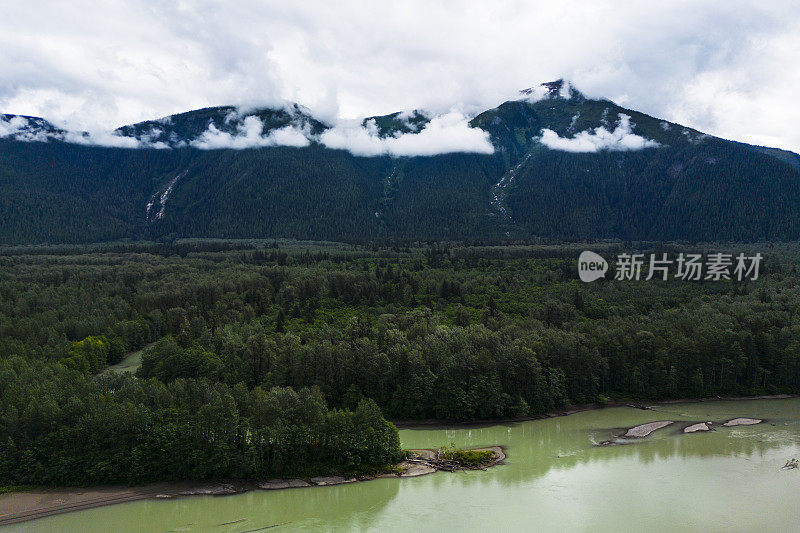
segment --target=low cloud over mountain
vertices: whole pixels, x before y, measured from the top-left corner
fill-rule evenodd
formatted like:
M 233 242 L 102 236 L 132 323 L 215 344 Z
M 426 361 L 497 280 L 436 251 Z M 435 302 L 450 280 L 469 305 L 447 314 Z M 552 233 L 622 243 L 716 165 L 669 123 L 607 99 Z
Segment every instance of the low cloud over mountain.
M 623 114 L 619 114 L 619 122 L 614 130 L 610 131 L 604 126 L 585 131 L 581 131 L 572 137 L 561 137 L 555 131 L 548 129 L 543 129 L 539 141 L 550 149 L 572 152 L 596 152 L 604 150 L 617 151 L 639 150 L 646 148 L 652 148 L 660 146 L 658 142 L 654 141 L 633 133 L 631 127 L 630 116 Z

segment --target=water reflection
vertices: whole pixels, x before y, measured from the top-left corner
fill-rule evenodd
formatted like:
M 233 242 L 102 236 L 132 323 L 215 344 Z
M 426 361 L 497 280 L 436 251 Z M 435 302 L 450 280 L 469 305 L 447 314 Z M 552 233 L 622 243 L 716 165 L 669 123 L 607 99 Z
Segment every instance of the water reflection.
M 432 447 L 453 442 L 462 447 L 475 447 L 501 443 L 507 447 L 509 468 L 501 468 L 503 481 L 528 481 L 545 475 L 552 469 L 567 469 L 582 465 L 627 460 L 646 465 L 656 460 L 679 458 L 684 460 L 717 457 L 746 458 L 764 455 L 769 450 L 792 445 L 800 445 L 800 399 L 764 401 L 761 409 L 754 412 L 753 402 L 715 402 L 659 408 L 649 411 L 621 408 L 581 413 L 569 416 L 493 427 L 455 428 L 436 430 L 405 430 L 403 444 L 412 447 Z M 758 426 L 718 427 L 711 431 L 684 435 L 681 429 L 697 421 L 716 420 L 717 425 L 739 411 L 769 419 Z M 628 443 L 614 446 L 598 446 L 594 445 L 623 433 L 622 429 L 647 422 L 667 419 L 676 421 L 673 425 L 655 432 L 645 439 L 630 439 Z
M 720 402 L 666 406 L 650 411 L 623 408 L 608 409 L 531 422 L 471 428 L 407 429 L 400 431 L 404 448 L 431 448 L 454 443 L 462 448 L 502 444 L 508 452 L 507 464 L 484 471 L 443 473 L 411 479 L 383 479 L 337 486 L 275 491 L 258 491 L 230 497 L 208 497 L 138 502 L 63 515 L 21 525 L 9 530 L 30 531 L 246 531 L 275 526 L 271 530 L 351 531 L 531 530 L 634 530 L 667 531 L 678 529 L 725 530 L 792 530 L 800 519 L 800 510 L 792 501 L 800 491 L 800 471 L 779 471 L 787 459 L 800 456 L 800 399 L 743 402 Z M 603 447 L 593 445 L 619 433 L 619 429 L 657 420 L 673 420 L 677 423 L 631 444 Z M 706 433 L 681 434 L 682 428 L 696 421 L 721 421 L 738 416 L 761 418 L 770 421 L 762 425 L 722 428 Z

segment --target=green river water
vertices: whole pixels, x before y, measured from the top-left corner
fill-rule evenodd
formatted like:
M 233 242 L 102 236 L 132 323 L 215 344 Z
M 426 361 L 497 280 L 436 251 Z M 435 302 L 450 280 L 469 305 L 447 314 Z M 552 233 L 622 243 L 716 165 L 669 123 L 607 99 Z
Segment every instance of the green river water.
M 443 472 L 417 478 L 385 479 L 336 486 L 254 492 L 232 496 L 140 501 L 55 516 L 0 529 L 6 531 L 66 532 L 185 531 L 235 532 L 254 531 L 634 531 L 800 531 L 800 469 L 782 470 L 788 458 L 800 458 L 800 398 L 660 405 L 649 411 L 627 408 L 610 408 L 537 421 L 469 428 L 401 430 L 402 445 L 407 448 L 430 448 L 453 442 L 461 448 L 503 444 L 509 456 L 505 464 L 485 471 Z M 658 420 L 673 420 L 677 423 L 631 444 L 606 447 L 592 446 L 627 427 Z M 707 433 L 680 434 L 688 422 L 713 421 L 718 424 L 736 416 L 766 419 L 761 425 L 723 428 Z

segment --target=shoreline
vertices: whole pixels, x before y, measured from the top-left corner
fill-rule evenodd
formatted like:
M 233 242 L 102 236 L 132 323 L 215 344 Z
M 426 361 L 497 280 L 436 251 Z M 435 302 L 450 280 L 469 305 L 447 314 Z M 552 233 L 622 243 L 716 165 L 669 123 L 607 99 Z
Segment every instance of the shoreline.
M 0 527 L 66 513 L 143 500 L 167 500 L 195 496 L 227 496 L 259 490 L 267 491 L 329 486 L 369 481 L 377 479 L 418 477 L 438 472 L 439 468 L 430 465 L 426 460 L 431 458 L 435 451 L 428 449 L 411 449 L 416 455 L 395 465 L 403 471 L 399 473 L 385 472 L 380 474 L 343 477 L 336 475 L 302 478 L 270 479 L 262 481 L 230 481 L 207 483 L 186 481 L 176 482 L 161 482 L 133 487 L 116 485 L 92 487 L 40 488 L 0 494 L 2 509 L 0 513 Z M 507 456 L 502 445 L 470 449 L 478 451 L 492 450 L 495 455 L 490 462 L 478 468 L 463 467 L 464 470 L 483 470 L 503 463 Z
M 799 398 L 800 394 L 777 394 L 771 395 L 701 398 L 686 398 L 646 402 L 642 401 L 610 402 L 604 404 L 594 403 L 570 405 L 558 410 L 550 411 L 546 413 L 521 417 L 515 417 L 496 419 L 479 419 L 459 421 L 452 421 L 437 419 L 410 420 L 404 419 L 392 421 L 398 429 L 426 429 L 460 427 L 480 427 L 503 424 L 509 424 L 547 419 L 607 408 L 626 407 L 647 410 L 648 406 L 669 405 L 688 403 L 699 403 L 725 401 L 739 401 L 784 399 Z
M 139 486 L 114 486 L 58 488 L 41 488 L 0 494 L 0 502 L 3 511 L 0 515 L 0 527 L 70 512 L 84 510 L 122 503 L 152 499 L 172 499 L 196 495 L 219 496 L 238 494 L 254 490 L 281 490 L 304 487 L 325 486 L 387 478 L 415 477 L 433 473 L 438 470 L 404 461 L 396 465 L 406 469 L 402 474 L 386 473 L 370 476 L 350 477 L 334 476 L 256 481 L 232 481 L 212 483 L 201 483 L 188 481 L 176 482 L 162 482 Z M 398 428 L 432 429 L 439 427 L 470 427 L 514 423 L 546 419 L 611 407 L 626 407 L 646 409 L 648 405 L 663 405 L 717 401 L 733 401 L 787 399 L 800 397 L 800 395 L 781 394 L 738 397 L 724 397 L 695 399 L 691 398 L 642 403 L 618 402 L 604 404 L 585 404 L 569 406 L 563 409 L 535 416 L 506 419 L 451 422 L 436 420 L 413 421 L 413 423 L 395 422 Z M 502 464 L 506 458 L 505 448 L 501 445 L 474 449 L 479 450 L 493 449 L 497 457 L 486 468 Z M 411 450 L 418 452 L 429 452 L 433 450 Z

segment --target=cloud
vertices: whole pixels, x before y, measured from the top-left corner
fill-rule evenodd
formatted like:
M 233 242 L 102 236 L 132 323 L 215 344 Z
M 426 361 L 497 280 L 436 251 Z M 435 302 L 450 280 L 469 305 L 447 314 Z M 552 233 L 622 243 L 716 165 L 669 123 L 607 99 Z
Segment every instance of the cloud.
M 46 133 L 32 128 L 27 117 L 17 116 L 0 116 L 0 138 L 5 138 L 10 137 L 16 140 L 25 142 L 40 141 L 46 141 L 47 137 Z
M 428 156 L 447 153 L 464 152 L 490 154 L 495 152 L 488 133 L 482 129 L 470 127 L 466 116 L 459 112 L 454 111 L 432 118 L 419 132 L 399 133 L 394 136 L 380 137 L 375 120 L 368 120 L 365 126 L 355 121 L 339 124 L 321 134 L 319 139 L 326 147 L 336 149 L 345 149 L 358 156 L 378 156 L 382 155 L 403 156 Z
M 11 137 L 18 141 L 39 142 L 58 141 L 87 145 L 134 149 L 146 148 L 157 149 L 175 148 L 188 145 L 201 150 L 228 149 L 243 149 L 280 146 L 307 147 L 315 140 L 330 148 L 347 150 L 358 156 L 423 156 L 456 152 L 493 153 L 494 149 L 487 132 L 469 126 L 468 116 L 456 111 L 433 117 L 421 129 L 412 122 L 407 122 L 412 131 L 408 133 L 381 137 L 374 120 L 369 120 L 364 127 L 360 121 L 344 121 L 327 130 L 317 137 L 312 135 L 308 123 L 300 127 L 303 116 L 297 115 L 298 124 L 291 124 L 265 132 L 264 124 L 258 116 L 246 114 L 252 110 L 238 108 L 224 118 L 225 130 L 210 122 L 206 130 L 194 139 L 162 141 L 163 131 L 157 125 L 135 137 L 122 135 L 115 131 L 99 130 L 91 132 L 57 129 L 44 121 L 17 116 L 0 117 L 0 138 Z M 415 115 L 401 112 L 397 119 L 407 121 Z M 168 117 L 157 122 L 166 126 L 171 123 Z
M 264 123 L 257 116 L 247 116 L 237 127 L 234 134 L 219 130 L 214 124 L 210 124 L 207 130 L 188 144 L 194 147 L 207 150 L 214 149 L 241 149 L 274 146 L 285 146 L 302 147 L 307 146 L 311 143 L 304 133 L 295 126 L 290 125 L 271 131 L 268 135 L 263 135 Z
M 431 2 L 423 0 L 366 4 L 357 0 L 286 2 L 199 0 L 164 2 L 110 0 L 106 2 L 41 0 L 36 2 L 4 2 L 0 11 L 0 112 L 41 116 L 68 130 L 107 129 L 197 108 L 219 105 L 274 105 L 285 100 L 297 101 L 333 120 L 391 113 L 399 109 L 425 108 L 441 114 L 460 102 L 465 110 L 482 110 L 514 97 L 518 89 L 564 76 L 589 96 L 602 96 L 657 117 L 720 136 L 800 150 L 800 106 L 795 105 L 800 76 L 800 3 L 793 0 L 775 0 L 768 3 L 739 0 L 673 1 L 659 4 L 613 0 L 547 2 L 495 1 Z
M 17 141 L 24 142 L 43 142 L 58 141 L 86 145 L 134 149 L 141 148 L 152 148 L 161 149 L 170 148 L 166 143 L 156 142 L 149 135 L 139 138 L 123 136 L 111 131 L 102 131 L 90 132 L 63 130 L 55 128 L 50 124 L 40 119 L 31 118 L 22 116 L 0 116 L 0 138 L 12 138 Z
M 114 132 L 108 131 L 86 132 L 67 131 L 57 139 L 70 143 L 106 147 L 133 149 L 147 148 L 160 149 L 167 149 L 171 147 L 164 142 L 154 142 L 147 137 L 139 138 L 124 136 Z
M 569 99 L 572 95 L 572 91 L 577 90 L 569 80 L 558 80 L 561 82 L 545 82 L 536 84 L 531 87 L 519 91 L 524 96 L 519 99 L 531 103 L 535 103 L 547 98 L 556 98 Z
M 44 142 L 55 141 L 94 146 L 134 149 L 148 148 L 153 149 L 166 149 L 185 146 L 187 142 L 181 141 L 168 143 L 157 140 L 163 132 L 157 128 L 153 128 L 137 137 L 122 135 L 114 131 L 100 130 L 91 132 L 56 129 L 44 122 L 20 116 L 0 116 L 0 138 L 10 137 L 17 141 L 28 142 Z M 307 133 L 292 125 L 273 130 L 264 136 L 264 125 L 258 117 L 246 115 L 237 126 L 233 134 L 218 129 L 212 124 L 198 137 L 188 144 L 199 149 L 219 149 L 223 148 L 240 149 L 271 146 L 286 146 L 303 147 L 311 144 Z M 159 120 L 163 124 L 170 124 L 168 118 Z M 243 118 L 235 114 L 230 120 Z
M 632 128 L 630 122 L 630 116 L 623 114 L 619 114 L 619 123 L 613 131 L 609 131 L 603 126 L 590 130 L 580 132 L 571 138 L 561 137 L 554 131 L 549 129 L 543 129 L 539 141 L 550 149 L 571 152 L 597 152 L 606 150 L 611 151 L 630 151 L 661 146 L 657 142 L 632 133 Z

